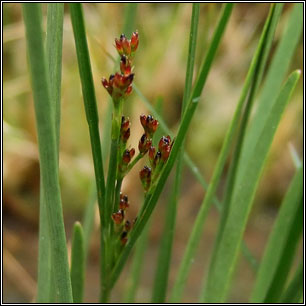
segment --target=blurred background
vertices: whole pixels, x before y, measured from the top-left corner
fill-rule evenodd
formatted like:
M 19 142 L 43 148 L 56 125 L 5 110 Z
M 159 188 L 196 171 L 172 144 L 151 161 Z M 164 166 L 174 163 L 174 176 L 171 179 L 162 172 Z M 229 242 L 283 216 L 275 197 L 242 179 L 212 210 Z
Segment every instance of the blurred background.
M 20 4 L 3 3 L 3 100 L 4 165 L 3 178 L 3 254 L 3 302 L 30 302 L 34 300 L 36 292 L 38 245 L 39 182 L 39 165 L 33 103 L 27 65 L 24 29 Z M 186 149 L 208 182 L 216 162 L 226 130 L 234 112 L 252 56 L 269 10 L 269 4 L 249 4 L 236 4 L 209 76 L 205 89 L 187 137 Z M 135 59 L 135 84 L 153 105 L 159 104 L 165 120 L 174 133 L 179 123 L 184 84 L 192 4 L 138 4 L 135 29 L 139 30 L 140 44 Z M 62 94 L 60 154 L 60 178 L 66 231 L 69 246 L 73 222 L 77 220 L 82 221 L 94 176 L 89 137 L 83 104 L 74 42 L 68 7 L 65 6 L 63 49 Z M 301 78 L 282 120 L 273 143 L 248 224 L 245 237 L 248 247 L 259 261 L 280 204 L 294 172 L 294 165 L 290 151 L 290 145 L 302 157 L 303 115 L 303 91 Z M 123 28 L 125 4 L 102 4 L 88 3 L 83 5 L 94 80 L 102 131 L 108 100 L 108 94 L 99 82 L 102 76 L 108 77 L 114 70 L 114 63 L 110 57 L 117 57 L 114 46 L 114 37 L 119 37 Z M 171 289 L 190 232 L 204 195 L 204 190 L 185 166 L 179 204 L 169 287 Z M 153 216 L 143 268 L 143 275 L 137 295 L 137 302 L 150 301 L 152 285 L 164 222 L 164 214 L 174 176 L 170 176 Z M 194 261 L 184 296 L 184 302 L 196 302 L 208 264 L 219 219 L 217 210 L 212 208 L 206 223 L 202 241 Z M 201 4 L 195 74 L 199 68 L 220 12 L 221 4 Z M 99 232 L 97 218 L 91 240 L 86 277 L 85 302 L 96 302 L 99 294 Z M 241 256 L 229 300 L 233 302 L 245 302 L 249 296 L 254 280 L 255 272 L 245 258 Z M 142 190 L 137 174 L 145 161 L 141 161 L 123 182 L 123 190 L 129 197 L 131 204 L 128 215 L 135 217 L 141 204 Z M 132 123 L 130 143 L 135 147 L 142 133 L 138 115 L 148 112 L 135 91 L 125 104 L 125 111 Z M 130 267 L 128 263 L 113 293 L 113 301 L 118 302 L 123 294 Z M 283 29 L 292 5 L 286 4 L 274 38 L 273 52 Z M 290 70 L 303 67 L 303 46 L 301 40 L 295 53 Z M 223 178 L 218 195 L 220 199 L 225 181 Z M 301 244 L 296 261 L 302 257 Z M 47 5 L 43 5 L 45 18 Z

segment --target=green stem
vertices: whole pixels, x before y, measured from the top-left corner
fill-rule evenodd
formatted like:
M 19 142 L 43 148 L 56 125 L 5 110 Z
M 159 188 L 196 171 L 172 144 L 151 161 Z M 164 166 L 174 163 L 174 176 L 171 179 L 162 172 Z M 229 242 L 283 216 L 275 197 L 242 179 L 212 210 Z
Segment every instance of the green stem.
M 110 216 L 114 208 L 114 199 L 115 185 L 117 176 L 118 166 L 118 159 L 119 161 L 118 155 L 120 151 L 119 147 L 120 143 L 119 141 L 120 133 L 121 116 L 122 108 L 122 99 L 114 104 L 114 110 L 112 124 L 111 141 L 111 145 L 109 162 L 107 182 L 106 189 L 106 201 L 107 209 L 108 221 L 111 221 Z
M 152 297 L 152 302 L 164 303 L 166 298 L 172 250 L 173 240 L 175 229 L 177 209 L 178 199 L 179 199 L 183 165 L 184 147 L 184 141 L 182 144 L 181 151 L 178 155 L 178 159 L 174 184 L 170 200 L 167 206 L 165 223 L 160 249 Z M 183 116 L 191 91 L 193 75 L 195 55 L 199 14 L 200 7 L 198 3 L 194 3 L 192 9 L 188 57 L 185 81 L 185 87 L 181 112 Z
M 25 26 L 27 48 L 32 85 L 38 138 L 41 180 L 43 188 L 43 200 L 45 204 L 49 233 L 51 256 L 51 261 L 53 265 L 54 278 L 56 287 L 58 302 L 63 303 L 68 303 L 72 302 L 72 292 L 69 272 L 67 248 L 62 208 L 58 170 L 58 162 L 57 145 L 50 91 L 47 65 L 43 41 L 41 21 L 41 5 L 38 3 L 24 3 L 22 7 Z
M 106 268 L 107 253 L 106 244 L 106 225 L 108 220 L 106 203 L 105 198 L 105 184 L 102 153 L 100 140 L 99 127 L 99 123 L 97 107 L 90 62 L 89 53 L 87 43 L 84 21 L 82 7 L 81 3 L 69 3 L 71 20 L 73 29 L 76 47 L 79 70 L 81 81 L 86 117 L 88 123 L 93 157 L 97 191 L 100 219 L 101 225 L 100 229 L 101 233 L 101 246 L 100 250 L 101 254 L 101 261 L 100 265 L 101 269 L 101 292 L 105 292 L 106 288 L 105 282 L 107 273 Z
M 123 179 L 122 178 L 118 178 L 117 180 L 115 192 L 114 210 L 114 212 L 117 212 L 119 208 L 120 197 L 120 193 Z
M 136 164 L 144 155 L 144 154 L 139 153 L 130 164 L 129 164 L 126 172 L 125 175 L 126 176 L 129 172 Z

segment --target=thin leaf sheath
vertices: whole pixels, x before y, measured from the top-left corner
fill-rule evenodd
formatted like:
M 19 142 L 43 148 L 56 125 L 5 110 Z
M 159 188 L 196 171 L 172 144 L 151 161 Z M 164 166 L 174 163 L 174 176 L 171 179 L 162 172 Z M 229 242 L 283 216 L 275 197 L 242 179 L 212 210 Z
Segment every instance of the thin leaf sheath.
M 52 115 L 52 109 L 48 84 L 47 66 L 43 43 L 41 21 L 41 8 L 40 4 L 34 3 L 23 4 L 23 14 L 25 23 L 27 46 L 34 99 L 35 113 L 37 126 L 40 162 L 40 168 L 44 193 L 44 199 L 48 216 L 49 233 L 52 259 L 54 267 L 54 276 L 58 295 L 57 298 L 59 302 L 72 302 L 72 293 L 69 272 L 65 233 L 58 175 L 57 147 Z

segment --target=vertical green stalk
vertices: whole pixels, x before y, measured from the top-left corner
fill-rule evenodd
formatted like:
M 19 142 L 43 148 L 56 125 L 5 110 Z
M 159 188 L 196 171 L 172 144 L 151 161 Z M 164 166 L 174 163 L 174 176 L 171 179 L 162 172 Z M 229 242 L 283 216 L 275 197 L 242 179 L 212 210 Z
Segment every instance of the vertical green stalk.
M 105 182 L 104 175 L 102 154 L 99 129 L 99 121 L 95 93 L 94 88 L 87 42 L 83 15 L 82 6 L 80 3 L 70 3 L 70 11 L 76 47 L 78 63 L 83 95 L 86 117 L 88 123 L 94 164 L 99 209 L 101 226 L 101 260 L 100 264 L 101 266 L 101 292 L 106 291 L 106 277 L 107 273 L 106 269 L 107 263 L 106 236 L 106 225 L 108 221 L 107 210 L 107 204 L 105 200 Z
M 106 188 L 106 198 L 107 212 L 108 216 L 110 216 L 114 208 L 114 197 L 118 166 L 118 152 L 120 151 L 118 147 L 119 146 L 120 128 L 122 112 L 122 106 L 123 100 L 119 100 L 114 102 L 112 126 L 111 139 L 111 145 L 109 162 L 108 173 Z M 108 220 L 111 221 L 111 218 L 109 217 Z
M 267 59 L 272 43 L 274 35 L 275 30 L 282 10 L 283 4 L 279 3 L 271 6 L 270 12 L 271 18 L 269 18 L 270 22 L 266 25 L 268 28 L 265 40 L 261 54 L 259 59 L 251 86 L 245 109 L 242 117 L 240 125 L 236 144 L 233 155 L 233 159 L 231 163 L 227 179 L 226 189 L 224 198 L 219 231 L 217 236 L 216 243 L 217 244 L 222 234 L 227 215 L 230 208 L 229 205 L 234 187 L 236 178 L 237 170 L 240 159 L 242 145 L 244 141 L 250 114 L 257 89 L 262 78 L 262 74 L 265 68 Z
M 23 13 L 25 25 L 27 47 L 32 84 L 34 100 L 35 113 L 37 126 L 41 173 L 43 190 L 44 193 L 43 198 L 45 205 L 48 218 L 49 235 L 51 252 L 51 261 L 53 265 L 54 279 L 56 285 L 57 299 L 60 303 L 68 303 L 72 302 L 72 294 L 68 263 L 68 258 L 60 192 L 60 188 L 58 174 L 58 160 L 56 134 L 56 130 L 54 126 L 54 122 L 49 84 L 47 63 L 43 43 L 41 20 L 41 6 L 37 3 L 25 3 L 23 6 Z
M 233 131 L 230 132 L 232 133 L 228 136 L 225 148 L 223 147 L 221 152 L 211 181 L 208 188 L 205 199 L 202 204 L 194 226 L 187 245 L 182 262 L 179 268 L 178 275 L 174 285 L 170 299 L 170 302 L 179 302 L 183 293 L 183 290 L 196 248 L 199 242 L 202 230 L 210 204 L 215 194 L 215 192 L 223 167 L 229 148 Z M 233 4 L 225 4 L 225 6 L 223 11 L 212 42 L 210 48 L 214 48 L 214 40 L 221 37 L 225 29 L 233 7 Z M 238 120 L 239 112 L 236 116 L 236 120 Z M 209 51 L 207 56 L 209 58 Z
M 110 289 L 108 283 L 108 277 L 111 270 L 114 259 L 114 251 L 115 245 L 113 248 L 113 225 L 111 217 L 114 207 L 115 195 L 116 187 L 115 189 L 118 169 L 118 152 L 120 151 L 118 147 L 119 146 L 120 128 L 122 108 L 123 99 L 118 101 L 114 101 L 113 114 L 112 126 L 111 137 L 111 144 L 109 162 L 108 173 L 106 187 L 106 195 L 105 200 L 107 208 L 106 213 L 108 217 L 107 222 L 105 225 L 107 233 L 106 234 L 106 264 L 104 278 L 106 278 L 105 283 L 104 289 L 101 291 L 100 302 L 105 303 L 109 300 Z
M 60 111 L 61 81 L 62 55 L 63 18 L 64 14 L 64 4 L 58 3 L 49 3 L 47 13 L 47 24 L 46 47 L 46 55 L 48 67 L 49 80 L 51 104 L 54 124 L 56 132 L 57 154 L 59 157 Z M 50 241 L 48 231 L 47 214 L 43 196 L 44 193 L 43 188 L 42 179 L 40 179 L 41 192 L 40 193 L 40 206 L 39 229 L 39 248 L 38 271 L 38 281 L 37 302 L 54 302 L 55 296 L 54 280 L 51 275 L 52 271 L 51 256 Z
M 171 257 L 176 218 L 177 204 L 179 198 L 183 164 L 184 148 L 184 142 L 181 148 L 180 154 L 179 152 L 174 185 L 171 196 L 167 208 L 165 223 L 157 266 L 152 298 L 152 303 L 163 303 L 165 302 Z M 191 23 L 189 43 L 189 48 L 186 73 L 185 86 L 181 113 L 184 114 L 187 102 L 190 96 L 192 84 L 194 66 L 196 45 L 197 33 L 199 17 L 199 4 L 194 3 L 192 9 Z
M 137 9 L 138 3 L 128 3 L 125 5 L 124 24 L 123 29 L 123 33 L 128 36 L 130 36 L 135 29 L 134 29 L 137 12 Z

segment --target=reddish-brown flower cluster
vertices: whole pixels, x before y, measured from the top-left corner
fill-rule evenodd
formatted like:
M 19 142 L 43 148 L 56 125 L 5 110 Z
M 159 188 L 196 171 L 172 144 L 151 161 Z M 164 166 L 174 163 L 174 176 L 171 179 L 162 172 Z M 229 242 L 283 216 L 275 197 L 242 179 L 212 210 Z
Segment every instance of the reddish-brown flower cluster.
M 156 153 L 156 149 L 154 146 L 150 146 L 148 154 L 150 163 L 151 164 L 151 168 L 150 168 L 146 166 L 140 171 L 140 178 L 143 185 L 145 191 L 148 191 L 151 185 L 151 180 L 155 181 L 158 177 L 161 170 L 168 158 L 172 148 L 173 142 L 171 144 L 171 140 L 170 136 L 165 137 L 164 135 L 160 140 L 159 143 L 158 147 L 158 151 Z
M 120 65 L 120 69 L 121 73 L 117 72 L 109 77 L 109 80 L 103 77 L 102 80 L 102 84 L 106 89 L 113 99 L 115 103 L 120 99 L 128 96 L 132 91 L 132 83 L 134 78 L 134 74 L 132 72 L 132 61 L 134 54 L 137 49 L 139 42 L 138 33 L 137 31 L 132 34 L 131 40 L 128 40 L 123 33 L 119 39 L 115 39 L 115 46 L 118 52 L 121 57 Z
M 159 122 L 150 115 L 147 116 L 143 114 L 140 117 L 140 121 L 144 129 L 144 133 L 140 139 L 138 147 L 141 154 L 143 154 L 147 153 L 152 144 L 152 139 L 153 135 L 157 129 Z
M 145 116 L 146 115 L 141 115 L 140 117 L 140 121 L 144 129 L 145 133 L 148 138 L 152 138 L 153 135 L 157 129 L 159 124 L 157 120 L 152 117 L 151 115 Z
M 116 71 L 115 75 L 110 75 L 108 82 L 103 76 L 102 80 L 102 84 L 108 92 L 112 97 L 114 101 L 116 101 L 122 97 L 124 96 L 128 96 L 132 91 L 132 84 L 131 86 L 134 76 L 134 74 L 132 73 L 128 75 L 124 75 L 117 72 Z
M 120 39 L 115 38 L 115 46 L 120 56 L 124 56 L 123 55 L 130 57 L 128 58 L 133 58 L 133 56 L 138 47 L 139 42 L 138 31 L 134 31 L 132 35 L 130 40 L 128 40 L 124 34 L 121 34 Z
M 124 245 L 126 244 L 128 238 L 128 234 L 132 227 L 132 225 L 130 221 L 129 220 L 125 220 L 125 212 L 128 207 L 129 207 L 129 203 L 127 195 L 122 195 L 124 194 L 120 193 L 120 199 L 119 208 L 118 212 L 116 212 L 112 214 L 112 218 L 114 222 L 117 226 L 117 231 L 121 232 L 120 236 L 120 240 L 123 246 Z

